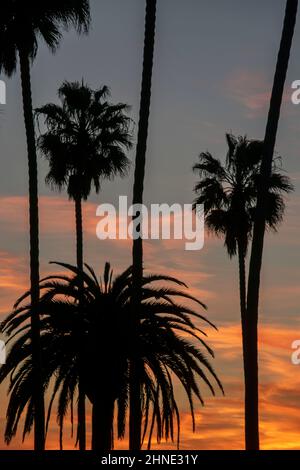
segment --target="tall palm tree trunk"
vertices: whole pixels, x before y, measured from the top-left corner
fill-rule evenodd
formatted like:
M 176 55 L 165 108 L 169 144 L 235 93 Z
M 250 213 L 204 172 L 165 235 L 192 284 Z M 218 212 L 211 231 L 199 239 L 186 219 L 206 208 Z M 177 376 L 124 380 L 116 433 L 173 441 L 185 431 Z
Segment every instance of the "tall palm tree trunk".
M 83 384 L 84 365 L 83 360 L 83 354 L 81 350 L 83 346 L 81 338 L 79 338 L 79 375 L 78 398 L 78 438 L 79 448 L 81 451 L 86 450 L 86 420 L 85 397 L 85 392 Z M 83 233 L 82 210 L 82 202 L 81 197 L 77 197 L 75 201 L 75 209 L 76 231 L 76 244 L 77 264 L 77 268 L 81 271 L 83 271 Z M 81 287 L 83 290 L 83 283 Z
M 29 55 L 26 50 L 20 49 L 19 53 L 24 116 L 27 144 L 29 179 L 29 213 L 30 235 L 30 274 L 32 311 L 31 316 L 32 354 L 32 363 L 34 378 L 33 388 L 34 404 L 34 447 L 36 451 L 43 451 L 45 447 L 45 425 L 44 402 L 44 395 L 42 373 L 42 359 L 41 354 L 40 331 L 39 304 L 39 222 L 38 199 L 38 184 L 37 163 L 36 148 L 32 101 L 30 67 Z
M 265 216 L 265 211 L 268 189 L 268 182 L 271 175 L 273 158 L 284 88 L 288 67 L 290 54 L 296 21 L 298 4 L 298 0 L 287 0 L 283 31 L 277 63 L 264 142 L 264 152 L 261 170 L 261 182 L 258 194 L 257 213 L 254 230 L 249 272 L 247 303 L 247 309 L 248 327 L 246 341 L 246 347 L 249 358 L 249 362 L 248 366 L 250 370 L 249 384 L 246 393 L 246 413 L 248 417 L 246 431 L 246 448 L 249 450 L 255 450 L 259 449 L 259 416 L 258 407 L 259 403 L 258 396 L 258 356 L 257 333 L 260 280 L 266 223 Z
M 247 320 L 246 293 L 246 278 L 245 255 L 245 251 L 241 242 L 239 242 L 238 245 L 239 274 L 240 303 L 242 334 L 243 359 L 244 379 L 245 400 L 244 419 L 245 425 L 245 429 L 247 429 L 249 417 L 247 414 L 247 408 L 246 403 L 248 399 L 248 392 L 250 383 L 251 375 L 251 367 L 249 368 L 249 359 L 247 353 L 247 340 L 248 324 Z
M 156 17 L 156 0 L 146 0 L 146 12 L 142 83 L 137 146 L 133 194 L 133 204 L 143 204 L 143 195 L 146 157 L 148 131 L 151 99 L 152 76 L 154 52 Z M 130 414 L 129 437 L 129 445 L 131 450 L 139 450 L 141 446 L 141 387 L 139 377 L 139 370 L 138 359 L 133 355 L 130 366 Z M 132 326 L 136 345 L 138 345 L 138 337 L 139 323 L 138 314 L 141 301 L 141 287 L 143 272 L 143 244 L 141 236 L 133 241 L 133 283 L 132 306 Z

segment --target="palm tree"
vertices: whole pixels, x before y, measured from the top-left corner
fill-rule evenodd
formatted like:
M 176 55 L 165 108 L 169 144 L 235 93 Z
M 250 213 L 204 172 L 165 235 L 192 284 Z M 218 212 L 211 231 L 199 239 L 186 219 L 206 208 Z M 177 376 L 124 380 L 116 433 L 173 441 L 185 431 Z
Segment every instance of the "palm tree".
M 133 204 L 143 204 L 143 196 L 146 156 L 148 131 L 151 99 L 152 76 L 154 52 L 157 0 L 146 0 L 145 38 L 144 41 L 143 66 L 140 109 L 137 146 L 136 153 L 134 182 L 133 193 Z M 138 379 L 139 375 L 138 366 L 133 356 L 131 361 L 130 380 L 130 427 L 129 431 L 130 447 L 131 450 L 139 450 L 141 446 L 141 387 Z M 143 247 L 142 238 L 140 237 L 133 240 L 132 258 L 133 260 L 133 283 L 134 287 L 132 299 L 132 322 L 137 334 L 139 329 L 138 311 L 141 300 L 141 286 L 143 275 Z
M 95 91 L 83 83 L 73 82 L 64 82 L 58 92 L 62 105 L 48 104 L 36 110 L 37 116 L 43 117 L 47 131 L 41 135 L 38 142 L 40 150 L 48 161 L 50 169 L 45 181 L 52 187 L 61 190 L 66 188 L 70 199 L 74 201 L 75 205 L 76 237 L 77 266 L 79 270 L 83 271 L 83 238 L 82 201 L 88 199 L 93 185 L 97 193 L 101 190 L 101 184 L 104 179 L 112 179 L 116 174 L 124 176 L 129 165 L 129 161 L 125 152 L 131 147 L 130 120 L 125 113 L 129 108 L 125 105 L 120 103 L 115 105 L 107 101 L 109 90 L 105 86 Z M 79 386 L 78 415 L 79 436 L 82 443 L 85 438 L 85 393 Z M 86 366 L 82 364 L 82 370 Z
M 246 289 L 246 260 L 249 243 L 252 237 L 256 211 L 257 196 L 261 178 L 260 173 L 260 166 L 262 158 L 263 142 L 249 140 L 245 137 L 235 137 L 227 133 L 226 137 L 229 148 L 225 165 L 220 161 L 207 152 L 200 155 L 199 162 L 194 166 L 194 170 L 199 173 L 200 181 L 195 185 L 195 190 L 198 195 L 195 201 L 195 205 L 204 205 L 205 220 L 208 230 L 224 238 L 227 251 L 230 258 L 238 254 L 239 267 L 240 305 L 242 329 L 244 368 L 245 388 L 245 397 L 247 397 L 251 383 L 251 372 L 247 354 L 247 335 L 249 327 L 249 320 L 246 303 L 247 294 Z M 266 204 L 266 223 L 268 228 L 275 231 L 283 217 L 285 205 L 282 193 L 290 193 L 293 188 L 289 178 L 279 173 L 278 158 L 273 164 Z M 251 418 L 245 402 L 245 428 L 247 431 Z
M 0 31 L 0 74 L 3 70 L 8 76 L 12 76 L 16 70 L 19 57 L 23 101 L 24 120 L 26 132 L 29 178 L 29 202 L 30 242 L 30 273 L 32 304 L 31 330 L 32 338 L 32 351 L 34 374 L 34 384 L 35 396 L 34 400 L 35 418 L 35 450 L 44 450 L 44 402 L 41 378 L 42 370 L 40 347 L 39 317 L 37 308 L 39 299 L 39 237 L 38 214 L 38 184 L 35 133 L 32 106 L 31 79 L 30 71 L 31 63 L 35 59 L 38 48 L 38 37 L 42 38 L 51 51 L 55 52 L 60 42 L 62 35 L 59 28 L 73 26 L 80 32 L 88 30 L 90 18 L 89 0 L 48 0 L 38 3 L 33 0 L 24 1 L 20 0 L 3 0 L 1 6 Z
M 257 208 L 257 217 L 255 221 L 249 272 L 247 306 L 247 315 L 249 319 L 249 328 L 247 333 L 246 344 L 248 363 L 248 367 L 251 372 L 251 377 L 249 377 L 249 385 L 246 397 L 246 407 L 249 418 L 248 428 L 246 430 L 246 447 L 250 450 L 255 450 L 259 449 L 259 413 L 258 409 L 259 405 L 258 388 L 258 347 L 257 340 L 258 316 L 260 285 L 260 276 L 262 264 L 265 231 L 266 229 L 266 207 L 268 191 L 272 169 L 272 165 L 284 88 L 288 67 L 293 38 L 297 15 L 298 4 L 298 0 L 287 0 L 283 31 L 277 63 L 266 130 L 264 142 L 264 149 L 261 167 L 261 184 L 258 191 Z
M 212 379 L 222 391 L 222 386 L 200 346 L 212 357 L 214 353 L 202 338 L 205 333 L 193 322 L 192 318 L 214 326 L 194 308 L 180 304 L 175 298 L 187 299 L 202 308 L 206 308 L 204 304 L 189 294 L 183 283 L 171 277 L 159 275 L 148 275 L 143 277 L 140 316 L 139 343 L 133 343 L 132 339 L 135 334 L 131 329 L 132 267 L 115 278 L 107 262 L 103 277 L 99 282 L 93 269 L 87 266 L 85 272 L 66 264 L 58 264 L 69 270 L 70 275 L 51 276 L 41 281 L 42 294 L 40 301 L 43 351 L 47 360 L 47 367 L 44 372 L 44 389 L 48 388 L 52 376 L 54 380 L 48 413 L 47 428 L 54 399 L 58 396 L 57 416 L 60 429 L 60 440 L 62 448 L 64 418 L 69 407 L 72 413 L 75 391 L 79 381 L 78 352 L 78 329 L 85 325 L 83 338 L 85 355 L 85 389 L 93 405 L 93 448 L 100 451 L 113 449 L 113 429 L 115 409 L 117 409 L 117 430 L 119 439 L 124 437 L 128 405 L 130 361 L 133 347 L 139 364 L 139 380 L 142 392 L 143 442 L 148 435 L 148 448 L 150 448 L 153 434 L 156 428 L 157 440 L 177 438 L 179 445 L 180 429 L 180 417 L 173 384 L 172 374 L 177 377 L 184 389 L 188 399 L 194 429 L 195 425 L 194 399 L 204 403 L 199 386 L 199 379 L 215 394 Z M 27 292 L 17 303 L 14 312 L 3 322 L 3 329 L 14 343 L 9 351 L 6 364 L 0 371 L 0 382 L 11 375 L 9 403 L 5 436 L 8 444 L 16 432 L 20 418 L 27 405 L 23 436 L 30 432 L 32 424 L 32 400 L 30 346 L 30 336 L 27 323 L 32 305 L 24 303 L 28 296 Z M 83 300 L 81 294 L 82 281 L 84 285 Z

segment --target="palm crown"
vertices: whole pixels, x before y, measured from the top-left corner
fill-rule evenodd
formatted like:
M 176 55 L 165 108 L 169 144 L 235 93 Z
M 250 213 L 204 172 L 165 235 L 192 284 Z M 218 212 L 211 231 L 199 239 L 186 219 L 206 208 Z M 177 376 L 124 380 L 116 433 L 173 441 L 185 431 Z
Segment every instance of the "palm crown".
M 199 174 L 200 180 L 195 187 L 197 197 L 194 204 L 203 205 L 208 229 L 216 234 L 225 238 L 225 245 L 230 256 L 235 256 L 239 244 L 244 256 L 246 255 L 248 243 L 252 235 L 260 176 L 260 166 L 262 157 L 263 145 L 261 141 L 250 140 L 245 137 L 237 137 L 227 134 L 226 136 L 229 149 L 224 166 L 219 159 L 213 157 L 209 152 L 201 153 L 198 161 L 193 170 Z M 278 159 L 274 161 L 273 170 L 269 183 L 269 187 L 266 217 L 267 226 L 275 231 L 277 226 L 282 219 L 284 213 L 285 205 L 282 193 L 288 193 L 292 191 L 293 187 L 288 177 L 281 174 Z
M 66 187 L 70 198 L 74 199 L 78 198 L 87 199 L 90 193 L 93 184 L 97 193 L 100 189 L 101 179 L 110 178 L 117 174 L 123 176 L 128 168 L 129 162 L 125 152 L 131 147 L 130 119 L 126 114 L 129 108 L 124 104 L 118 104 L 114 105 L 108 102 L 109 92 L 107 87 L 94 91 L 83 83 L 75 82 L 71 83 L 66 82 L 59 88 L 59 97 L 62 105 L 48 104 L 36 110 L 37 116 L 43 117 L 47 128 L 46 132 L 40 136 L 38 143 L 41 151 L 48 161 L 50 168 L 46 181 L 59 189 Z

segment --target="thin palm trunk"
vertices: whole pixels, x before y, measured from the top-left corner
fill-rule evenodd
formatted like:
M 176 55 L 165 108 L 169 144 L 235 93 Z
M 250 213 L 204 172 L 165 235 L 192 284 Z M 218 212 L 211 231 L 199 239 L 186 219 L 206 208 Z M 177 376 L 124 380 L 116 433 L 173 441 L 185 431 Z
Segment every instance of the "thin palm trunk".
M 83 355 L 80 350 L 83 345 L 81 339 L 79 339 L 79 375 L 78 396 L 78 438 L 79 448 L 81 451 L 86 450 L 86 420 L 85 397 L 85 392 L 83 384 L 84 365 L 83 360 Z M 75 201 L 75 208 L 76 230 L 76 242 L 77 264 L 77 268 L 81 271 L 83 271 L 83 233 L 82 210 L 82 201 L 79 196 Z M 83 290 L 83 284 L 82 287 Z
M 246 449 L 251 450 L 255 450 L 259 449 L 259 412 L 258 408 L 259 404 L 258 387 L 258 353 L 257 336 L 260 281 L 266 223 L 265 214 L 266 204 L 268 189 L 268 182 L 271 175 L 273 158 L 282 101 L 294 31 L 296 20 L 298 4 L 298 0 L 287 0 L 283 31 L 277 63 L 264 142 L 264 152 L 261 170 L 261 182 L 258 194 L 257 213 L 254 230 L 249 272 L 247 303 L 247 315 L 248 321 L 247 330 L 246 347 L 249 358 L 249 384 L 246 399 L 246 414 L 248 417 L 246 431 Z
M 96 394 L 95 399 L 92 410 L 92 450 L 98 452 L 103 452 L 108 451 L 113 449 L 113 431 L 114 409 L 114 400 L 112 396 L 109 391 L 105 390 L 105 384 L 101 383 L 101 390 Z
M 136 156 L 133 195 L 133 204 L 143 204 L 143 196 L 146 156 L 148 131 L 150 110 L 152 78 L 155 36 L 156 12 L 156 0 L 146 0 L 145 38 L 144 43 L 143 68 L 139 124 Z M 129 437 L 129 445 L 131 450 L 139 450 L 141 446 L 141 423 L 142 419 L 141 402 L 141 388 L 139 376 L 139 370 L 138 359 L 133 353 L 130 366 L 130 414 Z M 138 334 L 139 326 L 138 313 L 141 300 L 141 287 L 143 272 L 143 244 L 141 236 L 133 241 L 133 283 L 132 306 L 132 327 L 134 344 L 138 345 Z
M 245 261 L 245 257 L 242 251 L 239 248 L 239 277 L 240 297 L 240 304 L 241 316 L 243 323 L 245 319 L 246 307 L 246 274 Z
M 30 235 L 30 268 L 31 300 L 32 308 L 31 313 L 32 357 L 32 363 L 34 379 L 33 388 L 34 414 L 34 447 L 36 451 L 43 451 L 45 447 L 45 428 L 44 397 L 42 373 L 42 362 L 40 337 L 39 298 L 39 222 L 38 199 L 38 184 L 37 163 L 36 148 L 31 89 L 30 63 L 28 54 L 26 50 L 21 49 L 19 53 L 23 103 L 24 120 L 25 124 L 27 144 L 29 179 L 29 213 Z
M 245 250 L 243 249 L 243 245 L 240 241 L 238 244 L 239 276 L 240 302 L 241 321 L 242 329 L 242 336 L 243 358 L 244 377 L 245 403 L 244 417 L 245 423 L 245 429 L 247 429 L 249 418 L 247 412 L 248 407 L 246 405 L 248 399 L 249 393 L 248 393 L 250 381 L 251 373 L 249 370 L 249 359 L 247 353 L 248 352 L 246 347 L 247 341 L 248 324 L 247 319 L 246 296 L 246 278 L 245 255 Z

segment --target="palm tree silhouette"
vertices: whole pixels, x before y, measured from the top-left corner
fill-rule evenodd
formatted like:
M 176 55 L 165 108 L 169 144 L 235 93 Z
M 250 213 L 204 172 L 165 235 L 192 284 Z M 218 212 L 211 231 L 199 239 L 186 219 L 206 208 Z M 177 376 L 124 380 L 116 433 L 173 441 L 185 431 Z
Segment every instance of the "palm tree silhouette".
M 50 169 L 45 181 L 53 188 L 60 190 L 66 188 L 70 199 L 75 202 L 77 268 L 83 271 L 83 236 L 82 201 L 88 199 L 93 185 L 96 192 L 100 191 L 103 180 L 112 178 L 116 175 L 124 176 L 130 164 L 125 152 L 131 147 L 130 125 L 131 121 L 125 114 L 129 108 L 125 105 L 120 103 L 115 105 L 108 102 L 109 90 L 105 86 L 95 91 L 83 83 L 73 82 L 64 82 L 58 92 L 62 105 L 48 104 L 36 110 L 36 114 L 44 119 L 47 131 L 40 136 L 38 143 L 40 150 L 49 163 Z M 80 388 L 78 406 L 78 417 L 79 435 L 85 436 L 85 392 Z
M 240 305 L 242 329 L 245 389 L 245 398 L 251 385 L 251 365 L 248 361 L 247 350 L 247 335 L 250 321 L 247 312 L 246 300 L 247 296 L 246 287 L 246 259 L 249 243 L 252 239 L 256 210 L 257 196 L 261 178 L 260 169 L 264 142 L 249 140 L 245 137 L 235 137 L 227 133 L 226 137 L 229 148 L 225 165 L 215 158 L 208 152 L 200 154 L 199 162 L 194 167 L 194 171 L 199 172 L 200 180 L 195 187 L 195 191 L 198 195 L 194 204 L 204 205 L 205 220 L 208 230 L 223 238 L 229 257 L 238 255 L 239 267 Z M 285 205 L 282 193 L 290 193 L 294 189 L 289 178 L 280 173 L 278 159 L 273 162 L 272 174 L 269 183 L 269 189 L 266 202 L 266 223 L 268 228 L 275 231 L 278 225 L 282 220 L 284 213 Z M 247 431 L 251 419 L 245 401 L 245 428 Z
M 138 134 L 135 165 L 135 169 L 133 193 L 133 204 L 143 204 L 143 196 L 146 156 L 151 94 L 153 62 L 154 54 L 155 33 L 156 19 L 156 0 L 146 0 L 145 38 L 144 41 L 143 66 L 141 94 Z M 139 450 L 141 446 L 141 389 L 139 381 L 139 371 L 134 356 L 131 361 L 130 374 L 130 424 L 129 437 L 131 450 Z M 138 336 L 139 325 L 138 312 L 141 299 L 141 286 L 143 275 L 143 245 L 142 238 L 140 237 L 133 240 L 132 258 L 133 260 L 133 281 L 134 287 L 132 299 L 132 317 L 133 329 L 135 328 Z
M 251 372 L 251 376 L 246 396 L 246 411 L 249 418 L 249 422 L 246 431 L 246 448 L 250 450 L 255 450 L 259 449 L 259 420 L 258 371 L 258 348 L 257 339 L 260 281 L 266 224 L 267 197 L 272 169 L 272 165 L 282 102 L 285 83 L 288 69 L 289 61 L 297 15 L 298 5 L 298 0 L 287 0 L 284 24 L 271 97 L 270 106 L 264 141 L 264 149 L 261 167 L 261 184 L 258 191 L 257 208 L 257 216 L 254 226 L 252 249 L 250 261 L 248 286 L 247 307 L 247 315 L 249 319 L 249 327 L 247 333 L 246 342 L 248 367 Z
M 39 299 L 39 238 L 38 215 L 38 184 L 36 150 L 34 124 L 32 106 L 31 79 L 30 71 L 31 63 L 35 58 L 38 50 L 38 40 L 40 36 L 53 53 L 57 48 L 61 39 L 60 28 L 72 25 L 80 32 L 88 30 L 90 17 L 88 0 L 48 0 L 38 3 L 32 0 L 27 1 L 17 0 L 13 1 L 3 0 L 1 6 L 0 31 L 0 74 L 3 70 L 8 76 L 12 76 L 16 70 L 19 57 L 23 101 L 23 108 L 26 133 L 29 176 L 30 264 L 31 295 L 33 307 L 31 321 L 33 367 L 34 367 L 33 388 L 35 392 L 34 406 L 35 410 L 35 450 L 44 450 L 44 402 L 41 379 L 41 369 L 39 319 L 37 308 Z
M 180 416 L 175 394 L 172 374 L 179 379 L 188 398 L 193 425 L 195 429 L 194 399 L 204 404 L 198 381 L 204 382 L 214 396 L 215 392 L 213 382 L 223 391 L 221 384 L 205 354 L 213 355 L 213 351 L 201 337 L 206 333 L 191 319 L 204 322 L 215 328 L 197 309 L 180 304 L 176 298 L 194 302 L 198 307 L 207 308 L 204 304 L 189 294 L 183 283 L 171 277 L 160 275 L 144 275 L 142 283 L 142 300 L 139 312 L 139 341 L 134 343 L 135 333 L 132 329 L 131 314 L 131 301 L 133 286 L 131 267 L 115 278 L 109 264 L 105 266 L 103 278 L 99 281 L 93 269 L 86 265 L 85 272 L 65 263 L 57 263 L 70 271 L 70 275 L 50 276 L 41 281 L 41 296 L 40 303 L 43 352 L 45 356 L 44 385 L 45 391 L 49 386 L 51 377 L 55 378 L 48 411 L 47 428 L 54 400 L 58 395 L 58 406 L 57 415 L 60 428 L 60 442 L 62 447 L 64 421 L 68 408 L 72 410 L 79 379 L 78 356 L 78 330 L 80 330 L 80 341 L 84 340 L 85 362 L 85 390 L 93 405 L 93 420 L 92 447 L 98 451 L 113 449 L 113 430 L 115 409 L 117 409 L 117 431 L 119 439 L 124 437 L 129 396 L 129 383 L 130 361 L 133 353 L 138 360 L 139 380 L 143 397 L 141 409 L 144 424 L 142 442 L 148 437 L 149 449 L 155 429 L 158 443 L 163 438 L 173 440 L 176 436 L 179 444 L 180 430 Z M 6 365 L 0 370 L 0 382 L 10 375 L 10 394 L 5 435 L 7 444 L 11 441 L 17 430 L 22 413 L 26 410 L 23 436 L 30 432 L 32 424 L 32 391 L 31 382 L 32 366 L 30 356 L 30 337 L 27 321 L 31 313 L 31 305 L 24 304 L 29 294 L 25 293 L 19 300 L 14 311 L 3 323 L 3 329 L 14 343 L 8 352 Z M 82 324 L 85 324 L 84 335 L 81 334 Z M 80 291 L 84 282 L 83 299 Z

